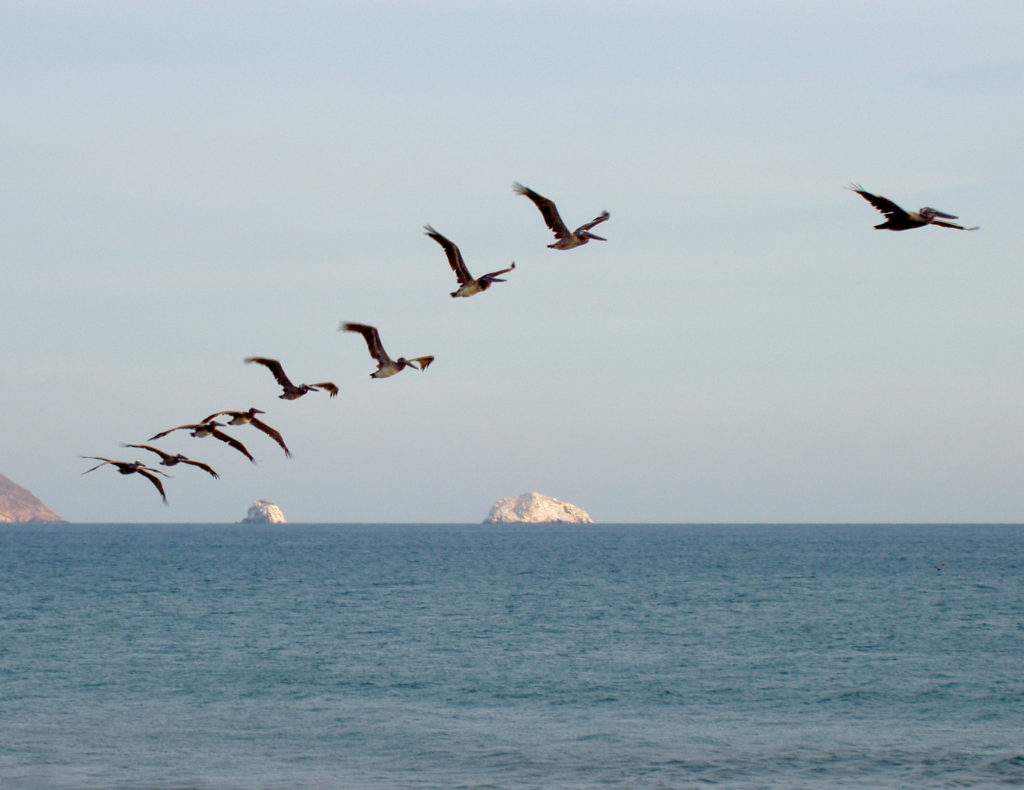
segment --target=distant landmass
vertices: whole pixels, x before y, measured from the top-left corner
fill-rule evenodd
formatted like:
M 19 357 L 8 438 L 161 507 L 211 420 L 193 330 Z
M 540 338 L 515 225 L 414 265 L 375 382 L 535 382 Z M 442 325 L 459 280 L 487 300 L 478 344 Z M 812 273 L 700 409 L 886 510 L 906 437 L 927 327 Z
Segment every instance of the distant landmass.
M 64 522 L 62 518 L 44 505 L 39 499 L 26 489 L 14 483 L 4 476 L 0 474 L 0 523 L 53 522 Z
M 560 523 L 593 524 L 593 520 L 587 512 L 580 507 L 534 492 L 528 492 L 515 497 L 504 498 L 495 503 L 483 523 Z
M 257 500 L 249 507 L 247 516 L 239 523 L 246 524 L 283 524 L 287 523 L 282 511 L 277 505 L 265 500 Z

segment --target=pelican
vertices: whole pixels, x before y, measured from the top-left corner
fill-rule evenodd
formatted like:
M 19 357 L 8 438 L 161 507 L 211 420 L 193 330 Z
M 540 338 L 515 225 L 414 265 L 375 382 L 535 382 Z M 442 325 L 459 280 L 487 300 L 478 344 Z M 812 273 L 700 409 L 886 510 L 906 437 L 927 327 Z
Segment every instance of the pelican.
M 249 357 L 244 359 L 244 363 L 255 363 L 260 364 L 268 368 L 277 382 L 283 389 L 283 394 L 279 395 L 279 399 L 293 400 L 301 397 L 311 391 L 325 390 L 329 393 L 329 397 L 335 397 L 340 389 L 332 382 L 323 382 L 311 385 L 305 384 L 296 385 L 292 383 L 285 373 L 279 360 L 260 357 Z
M 425 230 L 427 235 L 438 243 L 445 251 L 450 267 L 455 273 L 460 287 L 449 295 L 453 297 L 469 297 L 486 290 L 495 282 L 506 282 L 498 276 L 511 271 L 516 267 L 514 261 L 509 268 L 487 274 L 475 279 L 470 274 L 459 249 L 454 243 L 439 233 L 431 225 L 426 225 Z
M 875 229 L 888 229 L 894 231 L 900 231 L 924 226 L 929 224 L 967 231 L 977 230 L 979 226 L 967 228 L 955 223 L 939 221 L 936 217 L 948 219 L 957 219 L 957 216 L 942 212 L 930 207 L 923 207 L 917 212 L 907 212 L 891 201 L 884 197 L 872 194 L 864 190 L 860 185 L 852 183 L 846 187 L 857 193 L 870 203 L 887 218 L 885 222 L 875 226 Z
M 215 478 L 219 478 L 218 473 L 211 468 L 208 464 L 190 459 L 182 454 L 171 454 L 147 444 L 124 444 L 121 446 L 147 450 L 161 456 L 160 465 L 173 466 L 182 463 L 192 465 L 202 469 Z
M 255 415 L 266 413 L 261 410 L 252 407 L 246 411 L 221 411 L 206 417 L 202 422 L 207 423 L 220 416 L 231 416 L 228 425 L 240 425 L 249 424 L 263 432 L 275 440 L 284 451 L 287 458 L 292 456 L 280 432 L 258 419 Z
M 128 462 L 109 459 L 103 457 L 89 456 L 80 456 L 88 459 L 99 460 L 100 463 L 82 473 L 83 475 L 93 471 L 105 465 L 114 465 L 120 474 L 125 475 L 136 473 L 151 481 L 160 493 L 165 505 L 168 504 L 164 488 L 157 474 L 169 477 L 166 473 L 153 468 L 147 467 L 139 461 Z
M 146 441 L 154 441 L 178 430 L 189 430 L 191 436 L 198 438 L 211 436 L 227 444 L 241 453 L 255 464 L 255 459 L 240 441 L 219 430 L 225 424 L 210 420 L 199 423 L 179 426 L 161 432 L 151 437 Z
M 588 223 L 581 226 L 571 233 L 563 222 L 553 201 L 516 182 L 513 186 L 514 191 L 529 198 L 539 209 L 547 225 L 556 237 L 556 243 L 547 246 L 554 249 L 567 250 L 586 244 L 591 239 L 605 241 L 606 239 L 590 232 L 591 228 L 609 219 L 610 215 L 607 211 L 603 211 L 600 215 Z
M 366 341 L 370 354 L 378 363 L 377 370 L 369 375 L 374 378 L 385 378 L 396 374 L 406 367 L 412 367 L 424 371 L 434 360 L 434 356 L 423 356 L 409 360 L 401 356 L 398 360 L 392 360 L 384 349 L 379 336 L 378 330 L 373 326 L 356 323 L 343 323 L 339 326 L 340 330 L 360 333 Z

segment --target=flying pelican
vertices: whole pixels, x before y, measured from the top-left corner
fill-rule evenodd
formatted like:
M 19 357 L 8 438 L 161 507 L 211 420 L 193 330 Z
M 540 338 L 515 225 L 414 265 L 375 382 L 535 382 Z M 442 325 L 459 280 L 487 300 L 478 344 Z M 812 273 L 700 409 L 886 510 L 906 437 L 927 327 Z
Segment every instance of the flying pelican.
M 936 217 L 948 219 L 957 219 L 957 216 L 942 212 L 930 207 L 923 207 L 917 212 L 907 212 L 888 199 L 865 191 L 860 185 L 852 183 L 846 187 L 857 193 L 870 203 L 887 218 L 886 222 L 876 225 L 874 229 L 888 229 L 894 231 L 900 231 L 920 227 L 931 224 L 940 226 L 968 231 L 977 230 L 979 226 L 967 228 L 955 223 L 939 221 Z
M 437 242 L 445 251 L 450 267 L 455 273 L 460 287 L 449 295 L 453 297 L 468 297 L 486 290 L 495 282 L 506 282 L 498 276 L 511 271 L 516 267 L 514 261 L 509 268 L 487 274 L 475 279 L 470 274 L 459 249 L 454 243 L 439 233 L 431 225 L 426 225 L 425 230 L 427 235 Z
M 606 239 L 590 232 L 591 228 L 609 219 L 610 215 L 607 211 L 603 211 L 600 215 L 588 223 L 581 226 L 571 233 L 563 222 L 553 201 L 516 182 L 513 186 L 514 191 L 529 198 L 539 209 L 547 225 L 557 239 L 556 243 L 547 246 L 554 249 L 567 250 L 586 244 L 591 239 L 606 241 Z
M 218 473 L 211 468 L 208 464 L 190 459 L 182 454 L 171 454 L 147 444 L 124 444 L 121 446 L 148 450 L 160 456 L 161 458 L 160 465 L 173 466 L 182 463 L 192 465 L 204 470 L 215 478 L 219 478 Z
M 252 407 L 246 411 L 221 411 L 204 418 L 203 422 L 207 423 L 219 416 L 226 415 L 231 417 L 227 425 L 240 425 L 249 424 L 265 433 L 277 442 L 288 458 L 292 455 L 285 442 L 280 432 L 255 417 L 256 414 L 265 414 L 262 410 Z
M 339 330 L 357 332 L 361 334 L 366 341 L 370 354 L 378 363 L 377 370 L 369 375 L 374 378 L 385 378 L 396 374 L 406 367 L 412 367 L 424 371 L 434 360 L 434 356 L 423 356 L 408 360 L 402 356 L 397 360 L 392 360 L 384 349 L 379 336 L 378 330 L 373 326 L 356 323 L 343 323 L 339 326 Z
M 241 453 L 255 464 L 255 459 L 240 441 L 219 430 L 225 424 L 210 420 L 199 423 L 179 426 L 161 432 L 151 437 L 146 441 L 154 441 L 178 430 L 189 430 L 191 436 L 198 438 L 211 436 L 227 444 Z
M 279 395 L 279 399 L 293 400 L 301 397 L 308 392 L 322 390 L 329 392 L 329 397 L 335 397 L 340 389 L 332 382 L 323 382 L 311 385 L 303 384 L 297 385 L 293 384 L 284 372 L 282 365 L 278 360 L 260 357 L 250 357 L 244 359 L 244 363 L 255 363 L 263 365 L 269 369 L 277 382 L 283 389 L 283 394 Z
M 147 467 L 139 461 L 130 462 L 120 461 L 94 456 L 80 456 L 89 459 L 98 460 L 102 462 L 85 471 L 83 475 L 108 464 L 115 466 L 120 474 L 125 475 L 136 473 L 151 481 L 160 493 L 165 505 L 168 504 L 165 492 L 162 483 L 156 475 L 170 476 L 160 470 Z

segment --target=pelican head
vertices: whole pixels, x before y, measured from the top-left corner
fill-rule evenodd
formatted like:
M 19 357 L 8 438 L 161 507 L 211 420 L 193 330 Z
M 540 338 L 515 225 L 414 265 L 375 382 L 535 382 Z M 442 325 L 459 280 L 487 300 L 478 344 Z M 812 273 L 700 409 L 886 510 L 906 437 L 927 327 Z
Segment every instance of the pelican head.
M 950 219 L 957 219 L 957 216 L 942 212 L 930 207 L 922 207 L 918 212 L 921 216 L 930 220 L 935 217 L 938 217 Z

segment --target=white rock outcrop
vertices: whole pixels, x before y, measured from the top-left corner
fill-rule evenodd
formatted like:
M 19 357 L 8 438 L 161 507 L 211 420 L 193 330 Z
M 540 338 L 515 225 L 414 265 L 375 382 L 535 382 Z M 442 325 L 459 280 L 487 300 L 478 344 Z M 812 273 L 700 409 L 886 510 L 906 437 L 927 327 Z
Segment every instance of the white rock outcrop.
M 287 523 L 282 511 L 277 505 L 265 500 L 256 500 L 248 510 L 248 515 L 239 523 L 248 524 L 283 524 Z
M 561 523 L 594 524 L 593 520 L 587 512 L 580 507 L 534 492 L 528 492 L 515 497 L 504 498 L 495 503 L 483 523 Z

